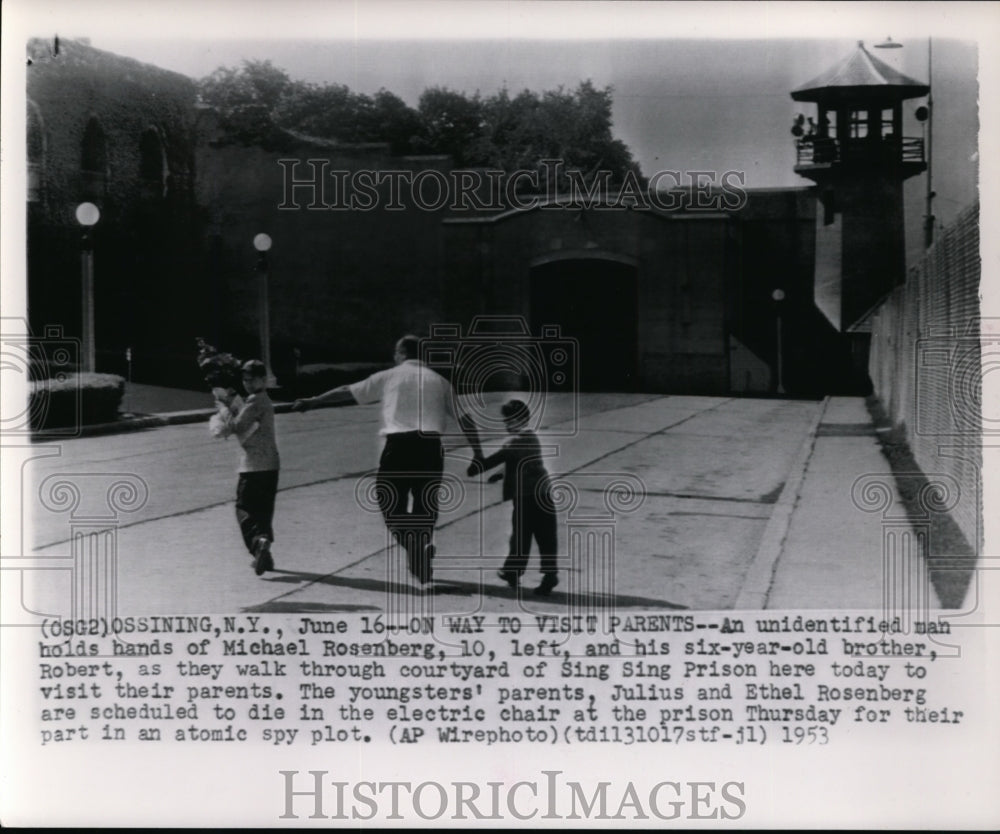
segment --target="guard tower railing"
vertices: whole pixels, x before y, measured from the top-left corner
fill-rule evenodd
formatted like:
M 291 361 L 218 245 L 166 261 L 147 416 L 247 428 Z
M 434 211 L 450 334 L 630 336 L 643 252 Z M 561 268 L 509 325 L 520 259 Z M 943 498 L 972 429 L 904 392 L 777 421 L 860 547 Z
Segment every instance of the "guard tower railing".
M 924 163 L 924 139 L 917 137 L 907 137 L 897 138 L 893 136 L 856 138 L 844 140 L 826 137 L 810 137 L 806 136 L 796 140 L 796 166 L 872 161 L 881 164 L 897 162 L 904 163 Z

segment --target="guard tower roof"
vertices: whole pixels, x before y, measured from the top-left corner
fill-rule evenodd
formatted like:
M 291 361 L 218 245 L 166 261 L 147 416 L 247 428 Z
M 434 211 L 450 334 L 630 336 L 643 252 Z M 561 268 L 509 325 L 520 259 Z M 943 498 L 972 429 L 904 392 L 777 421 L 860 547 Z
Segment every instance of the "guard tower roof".
M 884 62 L 871 55 L 865 48 L 863 42 L 859 41 L 857 49 L 838 64 L 791 93 L 791 97 L 796 101 L 829 102 L 872 99 L 896 101 L 923 96 L 929 92 L 929 86 L 900 73 Z

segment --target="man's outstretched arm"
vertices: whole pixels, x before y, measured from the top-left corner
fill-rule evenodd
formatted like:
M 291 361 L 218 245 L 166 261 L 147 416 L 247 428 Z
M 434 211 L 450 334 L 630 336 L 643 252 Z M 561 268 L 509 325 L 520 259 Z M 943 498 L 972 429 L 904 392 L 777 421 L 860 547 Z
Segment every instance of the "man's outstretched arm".
M 314 397 L 297 399 L 292 406 L 292 411 L 304 411 L 318 407 L 337 407 L 358 404 L 348 385 L 342 385 Z

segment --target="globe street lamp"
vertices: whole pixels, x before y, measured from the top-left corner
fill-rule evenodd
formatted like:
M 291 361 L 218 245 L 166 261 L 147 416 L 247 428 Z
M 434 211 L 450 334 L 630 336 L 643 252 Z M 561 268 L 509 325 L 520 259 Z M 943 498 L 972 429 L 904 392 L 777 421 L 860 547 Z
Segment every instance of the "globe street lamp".
M 94 305 L 93 242 L 90 234 L 91 228 L 100 220 L 100 209 L 94 204 L 87 201 L 78 205 L 75 212 L 76 219 L 83 228 L 81 240 L 81 288 L 82 310 L 82 344 L 81 371 L 93 373 L 96 369 L 96 349 Z
M 776 359 L 777 380 L 776 393 L 781 394 L 785 393 L 783 382 L 783 366 L 782 333 L 781 302 L 785 299 L 785 294 L 782 289 L 777 288 L 773 290 L 771 297 L 776 303 Z
M 268 388 L 275 388 L 276 380 L 272 372 L 270 352 L 269 304 L 268 295 L 269 268 L 267 254 L 272 245 L 272 239 L 266 233 L 259 233 L 253 239 L 253 245 L 259 254 L 256 268 L 258 275 L 258 315 L 261 358 L 266 370 L 266 383 Z

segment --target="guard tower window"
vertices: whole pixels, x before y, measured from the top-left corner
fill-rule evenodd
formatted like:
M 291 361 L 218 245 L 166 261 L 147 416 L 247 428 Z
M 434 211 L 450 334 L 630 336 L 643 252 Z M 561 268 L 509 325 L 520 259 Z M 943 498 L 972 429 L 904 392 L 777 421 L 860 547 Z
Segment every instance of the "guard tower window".
M 881 137 L 886 138 L 895 137 L 894 124 L 894 116 L 892 108 L 883 109 L 881 113 Z
M 868 136 L 868 110 L 851 110 L 849 117 L 849 137 L 852 139 L 862 139 Z

